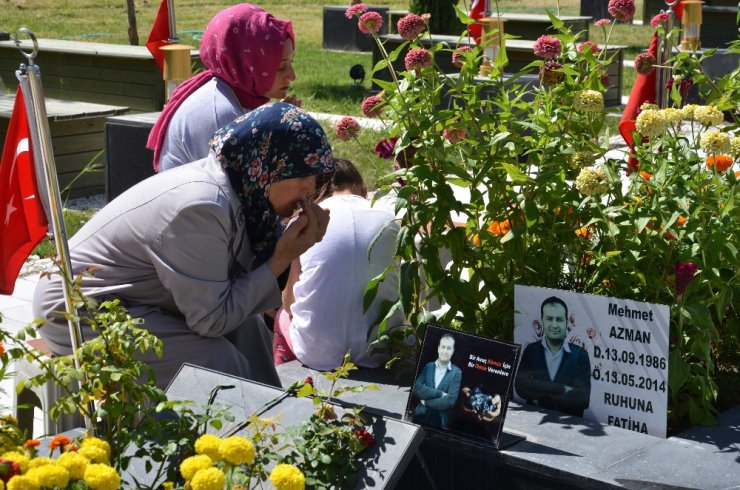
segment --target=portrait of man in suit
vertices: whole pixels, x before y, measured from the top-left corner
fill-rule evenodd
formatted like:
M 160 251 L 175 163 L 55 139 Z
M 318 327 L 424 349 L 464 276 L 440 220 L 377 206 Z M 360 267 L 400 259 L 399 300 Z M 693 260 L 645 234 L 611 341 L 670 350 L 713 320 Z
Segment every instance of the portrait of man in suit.
M 591 386 L 591 369 L 588 354 L 584 349 L 565 340 L 568 332 L 568 308 L 565 302 L 559 298 L 552 296 L 543 301 L 541 305 L 541 319 L 543 334 L 541 341 L 531 343 L 524 349 L 518 371 L 515 385 L 517 393 L 529 403 L 539 406 L 582 417 L 584 411 L 589 405 Z
M 446 428 L 449 421 L 449 411 L 454 407 L 459 395 L 462 377 L 461 369 L 450 361 L 454 353 L 455 341 L 453 335 L 446 333 L 440 338 L 437 351 L 438 356 L 435 361 L 427 363 L 418 374 L 411 392 L 420 400 L 413 411 L 412 420 L 417 423 Z

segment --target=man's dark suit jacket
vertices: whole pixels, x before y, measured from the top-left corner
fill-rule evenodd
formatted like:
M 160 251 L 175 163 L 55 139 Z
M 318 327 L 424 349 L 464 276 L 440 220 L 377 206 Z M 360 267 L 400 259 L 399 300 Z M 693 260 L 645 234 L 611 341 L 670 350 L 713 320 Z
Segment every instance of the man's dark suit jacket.
M 591 372 L 588 354 L 584 349 L 573 344 L 569 344 L 570 353 L 564 351 L 562 360 L 554 380 L 551 381 L 545 359 L 544 347 L 541 342 L 535 342 L 528 345 L 523 352 L 516 379 L 516 392 L 528 402 L 572 415 L 583 416 L 583 412 L 589 405 Z M 572 387 L 572 391 L 565 392 L 565 385 Z
M 414 410 L 412 417 L 414 422 L 427 424 L 445 428 L 449 420 L 449 411 L 456 403 L 460 389 L 462 374 L 461 369 L 450 362 L 451 369 L 447 370 L 438 387 L 435 389 L 435 362 L 428 362 L 417 378 L 411 392 L 418 398 L 425 401 L 423 406 L 420 402 Z

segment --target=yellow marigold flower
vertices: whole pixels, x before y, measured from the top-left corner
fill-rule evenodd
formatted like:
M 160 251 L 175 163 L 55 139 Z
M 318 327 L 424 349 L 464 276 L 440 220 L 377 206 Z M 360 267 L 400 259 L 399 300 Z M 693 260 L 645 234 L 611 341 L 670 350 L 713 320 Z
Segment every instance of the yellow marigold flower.
M 85 482 L 91 490 L 118 490 L 121 482 L 120 476 L 113 467 L 102 464 L 89 464 L 85 470 L 84 479 Z
M 713 106 L 699 106 L 694 109 L 693 115 L 695 120 L 696 120 L 705 126 L 711 126 L 716 125 L 722 122 L 724 118 L 723 114 L 720 110 Z
M 599 167 L 600 168 L 583 168 L 576 179 L 576 187 L 583 195 L 590 196 L 602 193 L 607 191 L 609 187 L 605 170 Z
M 301 471 L 294 466 L 287 464 L 278 464 L 273 470 L 270 475 L 270 479 L 277 490 L 303 490 L 305 487 L 305 477 Z
M 729 156 L 723 155 L 709 155 L 705 161 L 707 169 L 715 168 L 719 172 L 724 172 L 731 168 L 733 164 L 733 160 Z
M 185 480 L 191 480 L 198 471 L 213 467 L 213 462 L 211 458 L 205 455 L 197 455 L 184 459 L 180 466 L 180 472 Z
M 686 104 L 681 110 L 683 114 L 683 118 L 687 120 L 694 120 L 694 113 L 697 107 L 700 107 L 696 104 Z
M 96 446 L 92 445 L 88 445 L 79 448 L 78 453 L 79 454 L 86 458 L 92 463 L 105 464 L 109 464 L 108 454 L 103 448 Z
M 13 416 L 9 414 L 5 414 L 5 415 L 0 416 L 0 423 L 5 424 L 16 426 L 18 425 L 18 420 Z
M 663 116 L 666 121 L 672 124 L 675 124 L 681 122 L 684 116 L 683 111 L 679 109 L 670 107 L 672 108 L 666 108 L 661 110 Z
M 50 464 L 54 461 L 51 458 L 47 457 L 37 457 L 32 459 L 31 459 L 28 464 L 28 468 L 30 469 L 39 467 Z
M 205 469 L 203 469 L 197 472 L 190 482 L 190 488 L 193 490 L 223 490 L 226 480 L 225 474 L 220 469 L 213 467 Z
M 587 239 L 592 237 L 593 235 L 593 231 L 591 227 L 585 227 L 585 226 L 580 228 L 575 231 L 576 236 L 577 236 L 582 239 Z
M 604 101 L 602 93 L 594 90 L 585 90 L 576 94 L 573 104 L 574 109 L 581 112 L 598 112 L 604 109 Z
M 17 475 L 9 480 L 6 486 L 8 490 L 40 490 L 40 486 L 36 479 L 28 476 L 22 475 Z
M 667 121 L 661 111 L 651 110 L 644 110 L 637 117 L 635 123 L 636 130 L 642 135 L 649 138 L 655 137 L 661 135 L 664 131 L 667 125 Z
M 736 136 L 731 138 L 730 143 L 730 152 L 733 157 L 736 158 L 740 157 L 740 136 Z
M 70 478 L 70 475 L 66 468 L 59 464 L 54 463 L 36 467 L 30 469 L 26 475 L 31 478 L 33 478 L 38 482 L 41 487 L 48 488 L 65 488 L 69 482 Z
M 592 153 L 587 151 L 580 151 L 574 153 L 571 157 L 571 164 L 576 168 L 580 169 L 589 166 L 594 163 L 594 158 Z
M 66 468 L 73 479 L 82 480 L 84 477 L 85 471 L 89 463 L 89 460 L 76 452 L 68 452 L 59 456 L 57 460 L 58 463 Z
M 87 447 L 91 446 L 96 447 L 103 449 L 106 453 L 106 459 L 110 459 L 111 452 L 111 448 L 108 442 L 103 440 L 96 437 L 86 437 L 81 443 L 81 448 Z
M 704 133 L 701 138 L 701 147 L 705 152 L 713 154 L 722 154 L 730 152 L 730 138 L 728 134 L 715 130 L 709 130 Z
M 218 449 L 222 439 L 212 434 L 205 434 L 197 439 L 194 446 L 197 454 L 202 454 L 207 456 L 214 460 L 220 460 Z
M 221 441 L 218 451 L 223 460 L 232 464 L 253 464 L 255 453 L 254 445 L 248 439 L 237 436 L 233 436 Z
M 5 459 L 16 462 L 19 466 L 22 473 L 25 473 L 27 470 L 29 465 L 30 459 L 26 454 L 15 451 L 10 451 L 3 454 L 0 458 Z

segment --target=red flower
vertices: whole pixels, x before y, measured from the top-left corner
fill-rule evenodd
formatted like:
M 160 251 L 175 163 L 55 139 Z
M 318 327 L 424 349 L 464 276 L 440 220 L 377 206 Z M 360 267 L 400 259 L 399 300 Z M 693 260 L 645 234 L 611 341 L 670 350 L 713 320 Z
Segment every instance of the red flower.
M 470 46 L 463 46 L 456 49 L 452 52 L 452 63 L 455 67 L 459 68 L 463 67 L 465 53 L 470 51 Z
M 443 129 L 443 137 L 453 144 L 458 142 L 466 136 L 467 132 L 466 128 L 452 128 L 448 129 Z
M 675 287 L 677 296 L 682 296 L 694 278 L 698 269 L 698 268 L 694 263 L 690 262 L 685 263 L 675 262 Z
M 6 351 L 4 346 L 1 341 L 0 344 L 0 356 L 4 354 L 5 354 Z
M 711 155 L 706 158 L 705 164 L 707 169 L 712 169 L 713 167 L 719 172 L 724 172 L 733 166 L 733 159 L 726 155 Z
M 634 63 L 635 68 L 638 73 L 643 75 L 647 75 L 651 73 L 655 70 L 655 65 L 657 62 L 656 58 L 649 52 L 639 53 L 635 58 Z
M 39 440 L 35 439 L 29 439 L 24 443 L 23 447 L 26 449 L 38 447 L 41 443 Z
M 394 155 L 394 151 L 396 143 L 398 140 L 397 136 L 392 138 L 384 139 L 379 141 L 375 146 L 374 151 L 380 158 L 387 159 L 392 159 Z
M 607 72 L 602 72 L 600 76 L 600 81 L 602 84 L 604 88 L 608 88 L 610 84 L 610 80 L 609 76 Z
M 686 98 L 689 92 L 693 86 L 693 82 L 689 79 L 681 79 L 678 91 L 682 98 Z M 674 82 L 674 78 L 671 78 L 667 83 L 665 87 L 667 90 L 671 90 Z
M 583 52 L 585 50 L 589 51 L 594 55 L 598 53 L 600 49 L 597 43 L 590 41 L 583 41 L 585 42 L 579 44 L 577 48 L 578 53 L 579 52 Z
M 309 376 L 304 379 L 303 383 L 306 384 L 310 385 L 312 387 L 314 386 L 314 382 L 312 377 Z
M 626 23 L 631 21 L 635 14 L 636 8 L 633 0 L 610 0 L 607 7 L 607 11 L 617 20 Z
M 376 33 L 382 28 L 383 22 L 382 16 L 377 12 L 370 11 L 362 14 L 358 22 L 358 26 L 361 31 L 366 34 L 371 34 Z
M 536 40 L 533 46 L 534 54 L 539 57 L 547 59 L 553 59 L 560 55 L 562 51 L 561 43 L 559 39 L 548 35 L 543 35 Z
M 355 431 L 355 436 L 361 441 L 363 445 L 368 446 L 372 445 L 376 442 L 375 437 L 364 428 L 360 428 Z
M 398 31 L 401 37 L 407 40 L 412 40 L 418 36 L 426 30 L 426 25 L 421 16 L 411 13 L 400 19 L 397 24 Z
M 53 451 L 55 449 L 59 448 L 63 452 L 65 447 L 71 443 L 71 439 L 64 435 L 56 435 L 49 444 L 49 448 Z
M 405 57 L 405 65 L 407 70 L 414 70 L 431 67 L 432 63 L 432 57 L 428 50 L 422 48 L 410 49 Z
M 357 3 L 359 4 L 352 5 L 346 10 L 345 15 L 349 20 L 364 13 L 367 11 L 367 6 L 362 3 Z
M 562 82 L 565 77 L 564 73 L 557 71 L 558 69 L 562 68 L 562 64 L 556 60 L 546 60 L 540 68 L 540 78 L 542 82 L 548 85 L 556 85 Z
M 343 141 L 347 141 L 351 139 L 356 137 L 359 133 L 361 128 L 359 123 L 353 117 L 345 116 L 339 120 L 335 126 L 336 133 L 338 138 Z
M 361 109 L 363 113 L 366 117 L 377 117 L 381 114 L 382 110 L 382 98 L 377 95 L 371 95 L 363 100 L 362 104 Z
M 13 477 L 22 473 L 19 464 L 13 461 L 6 459 L 0 459 L 0 480 L 6 483 Z
M 650 21 L 650 23 L 651 27 L 655 28 L 659 26 L 660 25 L 665 25 L 666 20 L 668 19 L 670 14 L 669 14 L 665 12 L 661 12 L 654 16 Z

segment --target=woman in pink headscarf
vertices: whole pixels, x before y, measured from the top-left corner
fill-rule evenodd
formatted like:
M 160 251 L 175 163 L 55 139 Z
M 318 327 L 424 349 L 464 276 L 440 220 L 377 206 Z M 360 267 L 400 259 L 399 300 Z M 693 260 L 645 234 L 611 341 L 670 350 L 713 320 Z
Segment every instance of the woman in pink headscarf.
M 157 172 L 207 157 L 209 141 L 216 130 L 231 122 L 237 117 L 273 99 L 282 99 L 286 96 L 289 85 L 296 78 L 292 65 L 295 41 L 291 23 L 274 17 L 255 5 L 244 3 L 224 9 L 211 19 L 201 40 L 200 57 L 207 70 L 191 78 L 176 89 L 149 135 L 147 147 L 154 150 L 154 168 Z

